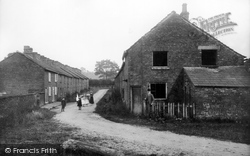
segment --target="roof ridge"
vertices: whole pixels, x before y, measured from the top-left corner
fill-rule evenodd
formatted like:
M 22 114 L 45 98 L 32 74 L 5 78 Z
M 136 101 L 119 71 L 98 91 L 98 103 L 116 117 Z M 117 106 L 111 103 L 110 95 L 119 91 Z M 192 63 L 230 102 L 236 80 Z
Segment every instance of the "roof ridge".
M 19 52 L 17 52 L 23 55 L 27 58 L 31 60 L 35 63 L 42 67 L 43 68 L 50 71 L 55 72 L 55 73 L 64 75 L 74 77 L 83 79 L 87 79 L 89 78 L 80 73 L 74 71 L 75 69 L 79 69 L 77 68 L 75 68 L 68 65 L 66 65 L 60 62 L 46 57 L 36 52 L 33 52 L 30 54 L 35 55 L 36 55 L 41 58 L 39 59 L 36 58 L 38 57 L 34 57 L 28 54 L 23 53 Z M 53 64 L 53 62 L 58 63 L 59 67 L 58 68 L 56 64 Z M 44 59 L 48 60 L 48 62 L 45 62 Z

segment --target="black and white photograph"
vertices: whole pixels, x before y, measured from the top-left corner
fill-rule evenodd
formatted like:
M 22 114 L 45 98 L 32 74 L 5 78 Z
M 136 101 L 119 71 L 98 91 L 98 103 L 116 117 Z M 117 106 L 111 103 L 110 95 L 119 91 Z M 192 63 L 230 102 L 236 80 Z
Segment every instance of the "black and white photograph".
M 250 156 L 250 151 L 250 0 L 244 0 L 63 0 L 0 0 L 0 155 L 29 156 Z

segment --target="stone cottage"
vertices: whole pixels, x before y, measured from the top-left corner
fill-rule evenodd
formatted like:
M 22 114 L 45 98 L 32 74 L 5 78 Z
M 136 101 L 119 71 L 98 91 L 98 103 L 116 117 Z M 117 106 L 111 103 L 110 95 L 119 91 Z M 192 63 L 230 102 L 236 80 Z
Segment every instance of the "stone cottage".
M 184 103 L 190 106 L 191 105 L 194 107 L 195 111 L 194 115 L 198 118 L 210 118 L 233 119 L 240 119 L 249 117 L 250 89 L 250 72 L 248 72 L 244 66 L 223 66 L 216 68 L 192 67 L 184 67 L 177 79 L 170 94 L 173 95 L 175 102 Z M 188 116 L 190 116 L 191 111 L 190 111 Z
M 123 64 L 115 80 L 115 86 L 119 89 L 126 104 L 130 111 L 136 114 L 142 114 L 145 110 L 143 103 L 148 88 L 150 88 L 152 93 L 156 99 L 156 103 L 158 102 L 165 103 L 170 100 L 169 94 L 175 82 L 183 67 L 196 67 L 217 68 L 220 66 L 235 66 L 244 65 L 244 56 L 238 53 L 212 36 L 188 21 L 189 15 L 186 4 L 184 4 L 180 15 L 173 11 L 153 28 L 136 42 L 128 49 L 124 53 L 122 57 L 123 61 Z
M 0 62 L 0 92 L 4 92 L 6 96 L 7 95 L 22 95 L 32 93 L 38 94 L 40 100 L 40 104 L 49 103 L 53 102 L 59 99 L 67 93 L 71 94 L 75 92 L 79 92 L 82 90 L 89 88 L 89 79 L 81 73 L 80 69 L 70 67 L 61 63 L 57 61 L 52 60 L 32 51 L 34 50 L 28 46 L 24 46 L 24 53 L 17 52 L 13 53 L 4 60 Z

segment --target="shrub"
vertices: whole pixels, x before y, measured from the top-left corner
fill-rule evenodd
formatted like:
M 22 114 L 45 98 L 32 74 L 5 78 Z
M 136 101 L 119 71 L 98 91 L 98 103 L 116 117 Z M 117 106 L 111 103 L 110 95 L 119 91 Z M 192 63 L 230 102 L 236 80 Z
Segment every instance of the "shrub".
M 125 103 L 122 102 L 121 96 L 119 90 L 113 89 L 111 90 L 109 90 L 97 104 L 96 111 L 96 112 L 101 114 L 104 115 L 109 115 L 126 116 L 130 114 L 130 113 L 128 109 L 125 104 Z
M 89 81 L 89 85 L 92 86 L 112 86 L 114 83 L 114 81 L 109 79 L 90 79 Z
M 31 124 L 37 121 L 38 120 L 51 119 L 55 114 L 55 113 L 48 110 L 48 109 L 41 108 L 36 110 L 35 110 L 25 115 L 23 119 L 22 124 L 27 125 Z
M 65 97 L 68 102 L 75 102 L 76 100 L 76 95 L 78 94 L 79 96 L 79 93 L 77 92 L 72 93 L 72 94 L 68 92 L 67 92 Z
M 80 89 L 80 94 L 83 94 L 88 92 L 90 90 L 86 88 L 85 88 L 81 90 Z

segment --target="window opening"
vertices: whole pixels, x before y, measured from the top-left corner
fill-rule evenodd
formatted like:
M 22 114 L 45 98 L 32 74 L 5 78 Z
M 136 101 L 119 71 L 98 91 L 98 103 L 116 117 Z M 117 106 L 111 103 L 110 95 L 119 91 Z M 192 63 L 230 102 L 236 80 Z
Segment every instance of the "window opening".
M 153 66 L 168 66 L 168 54 L 167 56 L 168 52 L 166 51 L 157 51 L 153 52 Z
M 166 98 L 166 84 L 164 83 L 160 83 L 156 84 L 150 84 L 151 92 L 154 96 L 156 98 Z
M 216 65 L 217 57 L 217 50 L 202 50 L 202 65 Z

